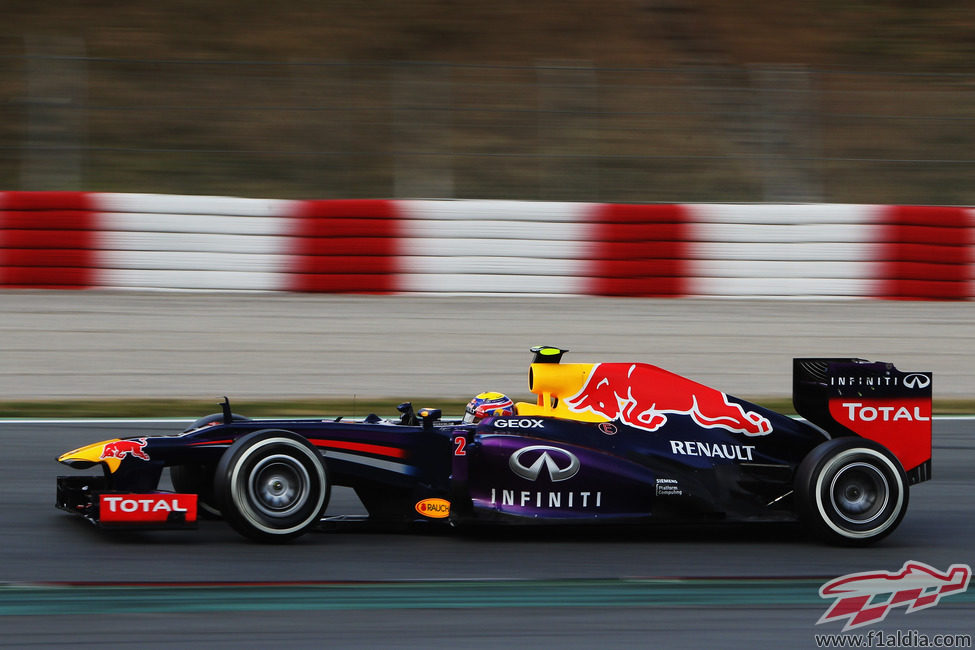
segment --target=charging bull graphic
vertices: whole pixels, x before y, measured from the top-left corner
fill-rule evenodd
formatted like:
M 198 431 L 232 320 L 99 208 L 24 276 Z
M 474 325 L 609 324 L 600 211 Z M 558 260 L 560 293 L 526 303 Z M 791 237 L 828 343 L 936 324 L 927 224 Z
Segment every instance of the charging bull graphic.
M 112 458 L 122 459 L 128 455 L 144 460 L 150 460 L 149 455 L 142 450 L 147 445 L 147 441 L 145 437 L 135 440 L 119 440 L 105 444 L 100 456 L 101 459 Z
M 843 631 L 882 621 L 893 607 L 905 605 L 907 613 L 934 606 L 945 596 L 966 591 L 971 577 L 970 565 L 954 564 L 944 573 L 928 565 L 917 561 L 907 561 L 899 572 L 875 571 L 850 574 L 835 579 L 823 585 L 819 592 L 822 599 L 836 598 L 835 602 L 819 620 L 817 624 L 838 620 L 847 619 Z
M 565 400 L 570 410 L 577 412 L 590 411 L 611 420 L 619 420 L 625 424 L 649 431 L 656 431 L 666 423 L 669 415 L 688 415 L 701 427 L 722 429 L 751 436 L 768 435 L 773 429 L 768 419 L 756 412 L 744 410 L 741 405 L 729 402 L 726 394 L 677 375 L 647 364 L 602 363 L 594 365 L 584 386 L 579 392 Z

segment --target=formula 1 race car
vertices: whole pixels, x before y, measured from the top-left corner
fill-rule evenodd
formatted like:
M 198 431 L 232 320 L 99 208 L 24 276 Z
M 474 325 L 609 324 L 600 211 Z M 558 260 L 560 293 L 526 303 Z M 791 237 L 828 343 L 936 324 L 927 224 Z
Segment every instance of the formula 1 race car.
M 226 397 L 221 413 L 200 418 L 182 433 L 169 436 L 138 436 L 95 443 L 61 455 L 58 461 L 75 468 L 102 467 L 102 476 L 61 476 L 57 482 L 57 507 L 81 515 L 103 528 L 195 528 L 198 514 L 221 516 L 242 535 L 265 543 L 290 540 L 323 522 L 332 484 L 353 487 L 372 521 L 453 525 L 488 523 L 511 524 L 788 521 L 799 520 L 828 541 L 858 545 L 875 541 L 892 532 L 907 512 L 909 486 L 931 478 L 932 373 L 898 371 L 892 364 L 852 358 L 795 358 L 793 403 L 805 421 L 785 416 L 645 363 L 560 363 L 565 350 L 537 346 L 527 379 L 537 401 L 518 403 L 473 422 L 443 419 L 439 410 L 400 405 L 400 417 L 389 420 L 372 415 L 357 421 L 293 419 L 253 420 L 234 414 Z M 169 467 L 175 493 L 158 490 L 162 470 Z

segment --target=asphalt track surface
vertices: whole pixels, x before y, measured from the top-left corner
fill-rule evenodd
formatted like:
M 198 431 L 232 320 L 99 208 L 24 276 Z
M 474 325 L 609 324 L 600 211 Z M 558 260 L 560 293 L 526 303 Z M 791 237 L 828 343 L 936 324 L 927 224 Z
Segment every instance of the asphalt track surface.
M 815 625 L 829 603 L 818 596 L 818 584 L 849 572 L 899 569 L 910 559 L 944 570 L 953 563 L 975 564 L 975 424 L 965 420 L 935 420 L 934 479 L 913 489 L 908 516 L 891 537 L 868 549 L 834 548 L 809 540 L 797 527 L 519 531 L 465 535 L 352 531 L 313 533 L 283 548 L 245 542 L 221 522 L 204 522 L 198 531 L 109 536 L 53 507 L 55 476 L 72 471 L 53 462 L 58 454 L 82 444 L 126 434 L 170 433 L 183 423 L 0 423 L 3 450 L 0 583 L 0 645 L 13 647 L 84 646 L 335 647 L 481 648 L 512 647 L 815 647 L 815 633 L 839 633 L 839 624 Z M 597 298 L 379 297 L 81 292 L 5 292 L 0 295 L 0 399 L 156 397 L 369 397 L 464 396 L 483 390 L 505 390 L 517 399 L 526 397 L 527 347 L 542 343 L 569 347 L 574 361 L 645 360 L 741 396 L 790 394 L 792 356 L 855 356 L 895 362 L 901 370 L 933 370 L 935 398 L 975 396 L 975 304 L 860 301 L 641 300 Z M 897 608 L 874 630 L 915 630 L 928 634 L 975 634 L 973 590 L 911 615 Z M 336 489 L 330 512 L 361 512 L 353 494 Z
M 461 535 L 352 530 L 310 533 L 290 546 L 264 546 L 245 541 L 221 522 L 203 522 L 197 531 L 109 535 L 53 507 L 55 476 L 73 471 L 53 462 L 57 454 L 82 444 L 126 434 L 154 434 L 181 431 L 184 422 L 0 422 L 5 468 L 1 474 L 3 542 L 0 582 L 0 644 L 13 647 L 86 646 L 166 647 L 205 644 L 209 647 L 410 647 L 439 648 L 552 647 L 815 647 L 815 634 L 840 632 L 840 624 L 815 625 L 830 603 L 818 597 L 818 587 L 827 580 L 851 572 L 899 569 L 910 559 L 944 570 L 956 563 L 975 565 L 975 477 L 975 422 L 941 417 L 934 422 L 934 479 L 913 489 L 908 515 L 891 537 L 865 550 L 820 545 L 793 526 L 754 526 L 663 529 L 504 531 Z M 892 610 L 884 622 L 859 631 L 915 631 L 926 634 L 974 634 L 975 590 L 944 599 L 938 606 L 906 615 L 903 607 Z M 362 512 L 350 492 L 336 489 L 329 512 Z
M 461 397 L 492 389 L 527 399 L 528 348 L 542 343 L 571 349 L 566 361 L 645 361 L 740 397 L 791 396 L 791 358 L 798 356 L 853 356 L 895 363 L 902 370 L 933 370 L 935 398 L 975 398 L 975 302 L 647 299 L 450 296 L 331 296 L 300 294 L 235 294 L 0 291 L 0 396 L 1 400 L 140 397 L 235 398 L 347 397 Z

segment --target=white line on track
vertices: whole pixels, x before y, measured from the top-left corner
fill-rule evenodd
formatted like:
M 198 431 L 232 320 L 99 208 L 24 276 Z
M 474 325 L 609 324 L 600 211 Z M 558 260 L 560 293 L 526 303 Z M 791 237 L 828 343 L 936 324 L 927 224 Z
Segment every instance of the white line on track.
M 48 418 L 41 419 L 29 418 L 0 418 L 0 425 L 5 424 L 122 424 L 142 424 L 165 423 L 175 423 L 192 422 L 197 418 L 187 417 L 189 418 L 140 418 L 136 419 L 118 418 Z

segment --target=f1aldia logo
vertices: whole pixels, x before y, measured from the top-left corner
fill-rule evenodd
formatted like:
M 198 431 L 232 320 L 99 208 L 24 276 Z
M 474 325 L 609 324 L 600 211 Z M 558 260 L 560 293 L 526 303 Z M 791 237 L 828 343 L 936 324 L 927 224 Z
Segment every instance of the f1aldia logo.
M 509 468 L 518 476 L 535 482 L 544 467 L 546 469 L 552 482 L 568 480 L 577 474 L 581 466 L 578 458 L 568 450 L 542 445 L 533 445 L 521 449 L 513 453 L 509 460 Z M 541 452 L 538 456 L 534 456 L 534 452 Z
M 893 607 L 906 606 L 906 614 L 937 605 L 942 597 L 967 591 L 972 569 L 966 564 L 953 564 L 944 573 L 922 562 L 908 561 L 898 572 L 874 571 L 848 574 L 825 583 L 819 590 L 820 598 L 836 600 L 817 622 L 819 624 L 846 619 L 843 631 L 883 621 Z

